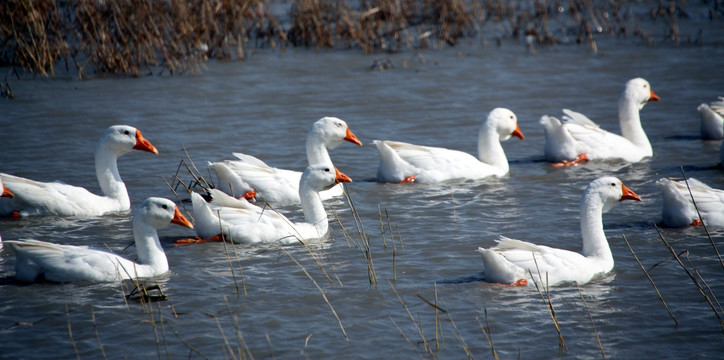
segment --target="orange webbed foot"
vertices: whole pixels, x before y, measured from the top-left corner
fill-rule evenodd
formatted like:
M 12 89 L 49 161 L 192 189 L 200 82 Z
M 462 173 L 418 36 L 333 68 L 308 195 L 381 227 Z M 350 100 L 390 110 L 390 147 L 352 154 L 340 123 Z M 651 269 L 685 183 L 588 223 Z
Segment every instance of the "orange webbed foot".
M 564 160 L 560 162 L 551 164 L 554 167 L 568 167 L 577 165 L 580 163 L 588 162 L 589 160 L 588 155 L 584 153 L 580 153 L 577 157 L 570 161 Z
M 398 184 L 402 184 L 411 183 L 415 182 L 415 175 L 410 175 L 403 180 L 398 183 Z
M 173 245 L 176 246 L 188 245 L 209 242 L 221 242 L 222 240 L 222 236 L 223 235 L 220 234 L 204 239 L 200 237 L 180 239 L 176 241 Z
M 695 219 L 695 221 L 694 219 L 690 225 L 693 226 L 699 226 L 703 225 L 702 221 L 699 219 Z
M 254 201 L 256 196 L 256 192 L 254 190 L 250 190 L 244 194 L 238 199 L 242 199 L 241 198 L 248 200 L 247 201 L 253 202 Z
M 524 279 L 520 279 L 514 282 L 509 284 L 505 283 L 487 283 L 487 285 L 509 286 L 511 287 L 514 286 L 526 286 L 529 284 L 528 283 L 527 279 L 523 278 Z

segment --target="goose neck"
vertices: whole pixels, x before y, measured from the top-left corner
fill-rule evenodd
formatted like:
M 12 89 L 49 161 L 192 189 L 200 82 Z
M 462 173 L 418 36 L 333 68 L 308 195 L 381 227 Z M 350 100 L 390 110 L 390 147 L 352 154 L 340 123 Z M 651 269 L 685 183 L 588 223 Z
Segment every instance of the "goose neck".
M 603 212 L 603 204 L 599 197 L 593 196 L 584 196 L 580 209 L 580 222 L 582 239 L 583 243 L 582 254 L 587 257 L 594 257 L 606 259 L 612 259 L 611 251 L 604 232 L 602 216 Z
M 327 233 L 328 227 L 328 223 L 327 214 L 320 197 L 317 191 L 307 184 L 303 183 L 300 186 L 300 199 L 306 223 L 312 224 L 317 229 L 317 233 L 321 236 Z
M 162 247 L 158 238 L 157 231 L 154 227 L 137 217 L 134 221 L 134 233 L 135 245 L 137 249 L 137 263 L 150 266 L 154 269 L 154 274 L 160 274 L 168 271 L 168 262 Z
M 108 148 L 100 146 L 96 149 L 95 162 L 95 166 L 97 178 L 103 195 L 111 198 L 119 202 L 122 208 L 128 209 L 130 206 L 130 200 L 125 185 L 122 180 L 118 171 L 117 163 L 118 155 Z
M 640 118 L 640 112 L 641 106 L 634 101 L 625 97 L 622 97 L 619 102 L 619 118 L 622 136 L 630 141 L 637 146 L 648 149 L 651 154 L 652 152 L 650 142 L 642 126 Z
M 309 132 L 307 136 L 306 145 L 306 149 L 308 161 L 309 164 L 331 163 L 331 159 L 328 152 L 326 145 L 323 139 L 317 134 L 313 132 Z
M 508 161 L 503 148 L 500 142 L 500 137 L 495 128 L 485 123 L 480 129 L 478 139 L 478 157 L 480 161 L 488 164 L 500 169 L 503 173 L 507 173 L 509 169 Z

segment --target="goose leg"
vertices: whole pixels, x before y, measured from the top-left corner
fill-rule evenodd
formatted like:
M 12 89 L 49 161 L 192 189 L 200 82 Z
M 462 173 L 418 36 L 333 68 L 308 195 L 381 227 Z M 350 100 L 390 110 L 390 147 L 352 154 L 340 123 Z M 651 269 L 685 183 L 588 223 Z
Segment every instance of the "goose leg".
M 581 153 L 574 159 L 570 161 L 564 160 L 560 162 L 551 164 L 554 167 L 565 167 L 574 166 L 580 163 L 590 161 L 585 153 Z
M 219 242 L 223 241 L 222 233 L 205 239 L 199 237 L 191 238 L 179 239 L 172 245 L 177 246 L 195 244 L 199 243 L 212 242 Z
M 397 184 L 402 184 L 411 183 L 415 182 L 415 175 L 410 175 L 400 182 Z

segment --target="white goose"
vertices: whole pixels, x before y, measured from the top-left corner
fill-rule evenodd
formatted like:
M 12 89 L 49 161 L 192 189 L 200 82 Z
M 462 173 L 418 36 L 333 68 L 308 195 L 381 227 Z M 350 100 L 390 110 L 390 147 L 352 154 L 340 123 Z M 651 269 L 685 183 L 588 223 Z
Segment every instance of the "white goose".
M 21 281 L 32 282 L 41 276 L 46 280 L 56 282 L 75 282 L 79 281 L 100 282 L 114 282 L 135 278 L 149 278 L 165 274 L 169 268 L 166 256 L 158 238 L 156 230 L 172 223 L 192 228 L 191 224 L 180 212 L 171 200 L 151 197 L 147 199 L 140 207 L 133 220 L 134 241 L 137 248 L 137 262 L 132 261 L 106 251 L 92 249 L 85 246 L 64 245 L 34 240 L 6 241 L 16 255 L 16 278 Z
M 228 194 L 241 195 L 253 189 L 266 202 L 276 205 L 300 204 L 299 188 L 301 172 L 271 167 L 254 156 L 238 153 L 233 154 L 240 160 L 228 160 L 221 163 L 211 163 L 219 179 L 219 188 Z M 361 146 L 361 142 L 350 130 L 346 122 L 338 118 L 332 117 L 324 117 L 315 122 L 307 133 L 306 146 L 307 159 L 309 164 L 332 164 L 328 151 L 335 148 L 345 141 Z M 326 200 L 343 195 L 343 189 L 340 184 L 320 193 L 322 200 Z M 222 164 L 238 175 L 238 179 L 233 178 L 218 164 Z
M 15 195 L 13 199 L 0 199 L 0 216 L 56 215 L 61 216 L 98 216 L 110 213 L 126 211 L 130 210 L 130 199 L 126 188 L 119 174 L 117 166 L 117 158 L 133 150 L 140 150 L 158 154 L 157 149 L 134 127 L 122 125 L 108 127 L 95 148 L 95 165 L 97 177 L 103 196 L 96 195 L 81 187 L 72 186 L 59 182 L 41 182 L 2 173 L 0 175 L 5 184 Z
M 614 177 L 602 177 L 590 183 L 583 195 L 580 207 L 580 222 L 583 244 L 582 253 L 539 245 L 523 241 L 501 237 L 496 247 L 488 249 L 482 248 L 477 249 L 482 253 L 486 276 L 486 281 L 497 283 L 517 285 L 527 285 L 531 280 L 538 281 L 542 278 L 544 285 L 547 277 L 549 286 L 567 282 L 575 282 L 581 284 L 588 282 L 596 275 L 608 272 L 613 269 L 614 261 L 603 229 L 602 214 L 613 208 L 623 200 L 641 200 L 639 196 L 622 184 L 620 180 Z
M 671 227 L 683 227 L 691 225 L 701 225 L 703 219 L 704 224 L 708 226 L 724 226 L 724 190 L 715 189 L 694 178 L 689 178 L 688 183 L 691 190 L 691 195 L 685 181 L 675 181 L 665 178 L 661 178 L 656 183 L 662 193 L 663 198 L 662 213 L 663 225 Z M 695 208 L 691 198 L 692 193 L 697 207 Z M 697 215 L 696 208 L 698 208 L 701 218 Z
M 193 215 L 196 222 L 196 230 L 201 239 L 186 239 L 178 241 L 177 244 L 185 244 L 221 240 L 221 232 L 229 240 L 239 243 L 294 243 L 299 241 L 320 238 L 326 235 L 328 231 L 328 219 L 319 192 L 328 189 L 336 184 L 352 181 L 348 176 L 340 172 L 330 164 L 310 165 L 302 175 L 299 187 L 299 194 L 305 218 L 304 222 L 293 223 L 283 215 L 272 210 L 262 208 L 252 205 L 245 201 L 223 196 L 219 198 L 220 206 L 210 205 L 197 193 L 192 193 Z
M 702 138 L 709 140 L 720 140 L 724 138 L 724 97 L 719 97 L 719 100 L 708 105 L 705 103 L 700 104 L 697 109 L 699 111 L 701 119 L 700 126 L 701 134 Z
M 637 162 L 653 155 L 651 144 L 642 127 L 639 112 L 648 101 L 660 101 L 659 97 L 652 91 L 648 82 L 641 78 L 635 78 L 628 81 L 619 99 L 618 110 L 622 136 L 600 129 L 599 126 L 582 114 L 564 109 L 563 123 L 555 117 L 544 115 L 539 122 L 544 126 L 546 138 L 545 143 L 545 158 L 551 162 L 560 162 L 565 165 L 571 165 L 582 159 L 621 159 L 628 162 Z
M 404 182 L 435 183 L 453 179 L 476 179 L 493 176 L 505 176 L 509 170 L 509 164 L 503 148 L 500 142 L 508 139 L 513 136 L 523 139 L 524 137 L 517 123 L 517 116 L 511 111 L 504 108 L 494 108 L 482 123 L 478 137 L 478 158 L 464 152 L 437 147 L 420 146 L 401 142 L 373 140 L 381 157 L 377 172 L 377 181 L 384 182 L 400 183 Z

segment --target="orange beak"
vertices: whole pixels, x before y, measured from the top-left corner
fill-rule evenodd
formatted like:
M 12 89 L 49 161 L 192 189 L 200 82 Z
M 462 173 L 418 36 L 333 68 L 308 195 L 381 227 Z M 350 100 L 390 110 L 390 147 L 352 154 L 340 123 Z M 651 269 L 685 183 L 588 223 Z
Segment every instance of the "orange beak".
M 2 193 L 0 196 L 1 197 L 7 197 L 12 198 L 15 196 L 8 188 L 3 185 L 2 188 Z
M 520 138 L 522 141 L 524 138 L 524 136 L 518 125 L 516 123 L 516 127 L 515 129 L 511 135 L 511 136 Z
M 360 146 L 362 146 L 362 142 L 347 128 L 346 135 L 344 139 L 344 140 L 357 145 Z
M 142 135 L 140 130 L 136 130 L 136 145 L 132 149 L 146 151 L 151 153 L 158 154 L 158 150 L 146 139 Z
M 193 229 L 194 227 L 188 219 L 183 215 L 181 213 L 178 208 L 179 207 L 175 207 L 174 217 L 171 221 L 172 224 L 176 224 Z
M 629 200 L 641 201 L 641 198 L 634 192 L 624 185 L 622 183 L 622 196 L 620 200 L 620 201 Z
M 335 172 L 336 174 L 335 179 L 335 183 L 350 182 L 352 182 L 352 179 L 345 174 L 341 172 L 335 167 Z
M 649 97 L 648 101 L 660 101 L 660 100 L 659 96 L 654 93 L 653 90 L 650 90 L 650 99 Z

